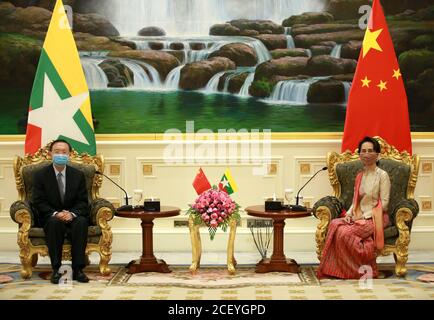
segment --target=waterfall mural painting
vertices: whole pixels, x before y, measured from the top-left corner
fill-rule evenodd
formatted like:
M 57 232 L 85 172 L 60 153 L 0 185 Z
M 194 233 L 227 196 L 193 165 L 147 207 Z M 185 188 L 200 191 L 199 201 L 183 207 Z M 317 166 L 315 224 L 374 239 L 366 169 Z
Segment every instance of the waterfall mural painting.
M 342 132 L 344 123 L 347 101 L 364 34 L 359 25 L 365 17 L 359 6 L 371 2 L 360 0 L 206 0 L 63 0 L 74 9 L 73 30 L 90 93 L 96 133 L 163 133 L 172 127 L 184 132 L 186 121 L 195 121 L 195 130 L 206 128 L 215 132 L 219 129 L 269 129 L 273 132 Z M 51 15 L 51 1 L 40 1 L 37 7 L 27 7 L 27 1 L 0 1 L 0 135 L 25 134 L 29 97 L 40 52 Z M 403 0 L 382 0 L 407 90 L 412 132 L 434 132 L 434 61 L 434 7 L 430 1 L 419 1 L 415 5 Z

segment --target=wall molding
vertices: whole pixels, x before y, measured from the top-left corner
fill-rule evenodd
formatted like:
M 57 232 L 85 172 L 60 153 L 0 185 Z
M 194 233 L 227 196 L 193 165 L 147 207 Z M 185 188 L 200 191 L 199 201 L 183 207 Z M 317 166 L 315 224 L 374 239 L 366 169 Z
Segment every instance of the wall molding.
M 290 135 L 275 134 L 270 141 L 271 151 L 268 163 L 272 165 L 264 175 L 254 175 L 251 169 L 258 165 L 255 161 L 264 160 L 265 153 L 252 154 L 247 160 L 240 152 L 242 144 L 252 146 L 265 140 L 233 140 L 211 141 L 202 140 L 184 141 L 173 141 L 157 140 L 158 136 L 149 136 L 147 141 L 142 135 L 97 135 L 98 151 L 105 157 L 105 173 L 112 178 L 132 195 L 133 190 L 141 189 L 146 196 L 160 197 L 162 205 L 173 205 L 183 209 L 181 214 L 171 219 L 156 219 L 154 229 L 156 250 L 170 250 L 170 244 L 178 246 L 180 250 L 189 251 L 191 246 L 188 233 L 188 228 L 184 226 L 174 227 L 174 221 L 185 221 L 189 218 L 184 213 L 197 196 L 192 184 L 197 169 L 201 166 L 212 184 L 219 181 L 225 168 L 229 166 L 240 190 L 232 196 L 243 209 L 248 206 L 263 203 L 264 199 L 271 196 L 275 193 L 277 197 L 284 197 L 284 190 L 292 187 L 295 196 L 299 188 L 318 170 L 325 164 L 327 151 L 339 152 L 341 144 L 341 136 L 333 134 L 306 135 L 302 133 L 295 133 Z M 0 223 L 0 250 L 16 250 L 17 224 L 8 216 L 9 206 L 18 198 L 12 168 L 14 155 L 24 153 L 24 136 L 19 140 L 14 136 L 8 141 L 0 135 L 0 167 L 6 168 L 0 179 L 0 198 L 1 202 Z M 166 164 L 164 157 L 164 148 L 170 144 L 197 146 L 214 143 L 214 147 L 226 146 L 230 143 L 237 143 L 238 153 L 228 154 L 219 158 L 216 152 L 215 162 L 202 165 L 198 162 L 207 158 L 198 156 L 182 157 L 184 163 Z M 286 220 L 285 237 L 285 250 L 306 251 L 315 250 L 315 231 L 318 220 L 311 218 Z M 114 235 L 114 250 L 141 250 L 140 219 L 124 219 L 116 217 L 110 222 Z M 434 209 L 419 212 L 414 224 L 412 234 L 417 236 L 412 241 L 412 247 L 434 250 Z M 321 197 L 332 194 L 328 176 L 325 172 L 316 176 L 300 194 L 311 205 Z M 236 250 L 242 251 L 256 250 L 247 223 L 252 218 L 242 211 L 242 220 L 237 232 Z M 420 155 L 422 161 L 434 162 L 434 134 L 424 136 L 417 134 L 419 138 L 413 141 L 414 152 Z M 434 185 L 431 172 L 419 176 L 415 197 L 421 207 L 421 200 L 434 202 Z M 100 195 L 115 203 L 123 203 L 124 193 L 105 178 Z M 226 243 L 211 244 L 204 228 L 202 240 L 224 251 Z M 152 172 L 147 176 L 143 171 L 143 165 L 152 165 Z M 109 173 L 111 164 L 117 166 L 115 175 Z M 300 170 L 300 164 L 304 164 L 304 171 Z

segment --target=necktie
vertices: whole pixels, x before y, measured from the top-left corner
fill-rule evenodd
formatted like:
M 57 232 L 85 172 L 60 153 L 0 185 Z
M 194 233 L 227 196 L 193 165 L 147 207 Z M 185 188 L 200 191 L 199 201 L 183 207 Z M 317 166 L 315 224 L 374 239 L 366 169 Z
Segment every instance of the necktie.
M 59 172 L 57 176 L 57 181 L 60 195 L 61 199 L 62 204 L 64 201 L 64 184 L 62 178 L 62 173 Z

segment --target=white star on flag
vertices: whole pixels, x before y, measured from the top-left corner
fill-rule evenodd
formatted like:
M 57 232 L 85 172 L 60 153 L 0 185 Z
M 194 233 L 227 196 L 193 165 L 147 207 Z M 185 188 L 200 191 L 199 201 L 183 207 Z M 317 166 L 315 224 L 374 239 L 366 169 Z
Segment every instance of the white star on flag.
M 67 98 L 62 101 L 46 73 L 44 76 L 44 84 L 43 103 L 41 107 L 29 112 L 29 124 L 42 128 L 41 145 L 44 145 L 51 141 L 57 139 L 61 135 L 88 145 L 89 144 L 73 117 L 88 97 L 88 92 Z
M 228 180 L 225 178 L 221 181 L 221 182 L 224 188 L 226 188 L 229 184 Z

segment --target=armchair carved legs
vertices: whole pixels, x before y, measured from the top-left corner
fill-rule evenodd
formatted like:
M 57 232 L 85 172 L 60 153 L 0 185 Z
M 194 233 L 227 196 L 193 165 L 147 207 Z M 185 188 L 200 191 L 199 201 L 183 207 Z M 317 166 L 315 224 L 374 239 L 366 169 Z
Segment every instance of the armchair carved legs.
M 21 272 L 20 272 L 23 279 L 26 279 L 31 278 L 32 274 L 32 267 L 31 258 L 20 250 L 20 258 L 22 266 Z
M 108 264 L 111 258 L 111 246 L 108 247 L 101 244 L 102 239 L 101 239 L 99 244 L 89 244 L 88 242 L 86 249 L 86 258 L 88 259 L 89 254 L 92 252 L 96 252 L 98 253 L 100 257 L 99 266 L 99 270 L 102 275 L 109 275 L 111 271 L 111 270 L 108 266 Z
M 111 258 L 112 251 L 111 250 L 111 246 L 113 238 L 111 228 L 108 222 L 113 218 L 113 213 L 111 209 L 107 207 L 103 207 L 98 210 L 97 217 L 97 224 L 100 226 L 102 234 L 96 251 L 99 253 L 100 257 L 99 270 L 102 275 L 109 275 L 111 271 L 108 265 Z
M 17 239 L 17 243 L 20 249 L 19 255 L 22 266 L 21 273 L 22 278 L 26 279 L 30 278 L 32 274 L 33 258 L 34 252 L 32 252 L 30 245 L 29 232 L 31 225 L 31 216 L 29 211 L 25 209 L 21 209 L 16 212 L 15 217 L 16 221 L 21 225 L 19 229 Z
M 100 256 L 99 269 L 101 274 L 104 275 L 108 275 L 111 273 L 111 269 L 108 266 L 108 264 L 111 258 L 111 253 L 109 254 L 105 254 L 101 251 L 99 252 Z
M 37 246 L 35 247 L 31 245 L 28 245 L 30 246 L 24 248 L 20 246 L 20 254 L 19 252 L 20 260 L 22 265 L 21 272 L 20 272 L 23 279 L 27 279 L 31 278 L 32 274 L 33 267 L 35 267 L 37 263 L 38 259 L 38 255 L 40 254 L 43 256 L 47 256 L 48 254 L 48 248 L 47 250 L 45 246 Z
M 411 221 L 413 216 L 412 211 L 406 208 L 401 208 L 396 215 L 396 224 L 399 233 L 398 238 L 395 245 L 394 256 L 396 264 L 395 267 L 395 271 L 396 275 L 401 277 L 406 275 L 407 272 L 406 263 L 408 259 L 408 249 L 410 241 L 410 232 L 407 223 Z

